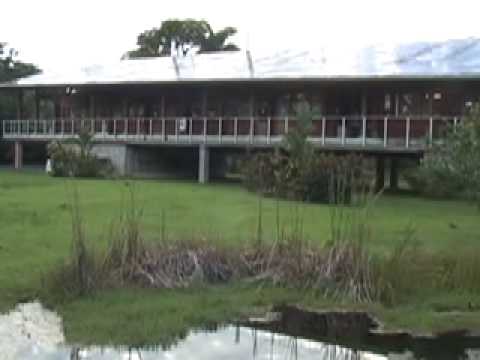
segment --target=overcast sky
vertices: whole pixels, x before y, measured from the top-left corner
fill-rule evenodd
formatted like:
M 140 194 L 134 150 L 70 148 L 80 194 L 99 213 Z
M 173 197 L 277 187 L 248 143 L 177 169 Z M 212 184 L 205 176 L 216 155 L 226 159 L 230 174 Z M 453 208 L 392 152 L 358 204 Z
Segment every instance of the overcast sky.
M 233 26 L 240 30 L 235 42 L 242 48 L 248 46 L 254 53 L 282 48 L 294 48 L 318 46 L 335 43 L 350 46 L 366 43 L 419 40 L 431 40 L 480 36 L 480 0 L 403 0 L 399 1 L 379 0 L 297 0 L 291 1 L 269 0 L 91 0 L 4 0 L 1 5 L 0 24 L 0 40 L 8 43 L 19 50 L 21 59 L 35 63 L 43 69 L 86 66 L 93 64 L 117 61 L 123 53 L 135 47 L 137 35 L 144 30 L 159 26 L 161 21 L 172 17 L 206 19 L 216 29 L 226 26 Z

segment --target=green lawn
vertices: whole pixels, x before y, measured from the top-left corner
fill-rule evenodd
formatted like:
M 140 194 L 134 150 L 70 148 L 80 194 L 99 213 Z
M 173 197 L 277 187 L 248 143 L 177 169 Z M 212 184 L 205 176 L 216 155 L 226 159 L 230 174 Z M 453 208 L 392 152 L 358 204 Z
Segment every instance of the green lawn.
M 0 311 L 10 307 L 19 300 L 33 297 L 39 289 L 41 276 L 68 254 L 70 243 L 69 187 L 73 186 L 62 179 L 51 178 L 39 173 L 0 171 Z M 258 198 L 237 185 L 214 184 L 204 185 L 189 182 L 135 181 L 136 198 L 143 211 L 143 220 L 148 239 L 158 239 L 162 230 L 162 213 L 164 214 L 166 231 L 170 237 L 205 237 L 234 245 L 255 238 L 259 204 Z M 370 246 L 373 251 L 386 252 L 399 240 L 407 227 L 415 228 L 417 238 L 424 247 L 432 251 L 450 251 L 461 248 L 476 251 L 480 250 L 480 213 L 475 206 L 457 201 L 434 201 L 402 195 L 384 195 L 376 202 L 371 220 L 375 227 Z M 58 307 L 66 319 L 67 335 L 74 339 L 90 340 L 91 328 L 103 329 L 104 334 L 123 325 L 122 321 L 148 321 L 150 308 L 145 302 L 153 303 L 153 308 L 165 305 L 176 293 L 149 292 L 152 297 L 135 296 L 135 290 L 127 290 L 114 295 L 101 293 L 97 299 L 81 300 Z M 76 180 L 89 238 L 100 244 L 104 243 L 111 222 L 120 213 L 127 194 L 126 182 L 122 180 Z M 279 202 L 281 223 L 289 225 L 296 211 L 301 212 L 306 238 L 311 241 L 326 241 L 329 236 L 329 206 Z M 240 301 L 245 306 L 252 306 L 269 298 L 301 301 L 300 297 L 281 291 L 284 297 L 274 293 L 258 292 L 242 289 L 243 295 L 236 296 L 236 290 L 213 290 L 212 299 L 220 296 L 215 292 L 224 291 L 224 309 L 231 308 Z M 262 202 L 262 215 L 264 239 L 274 239 L 277 201 L 265 198 Z M 108 319 L 86 314 L 88 308 L 96 311 L 103 307 L 110 308 Z M 178 294 L 181 304 L 198 304 L 199 299 L 194 299 L 192 294 Z M 114 309 L 122 308 L 122 298 L 133 307 L 129 310 L 123 307 L 122 317 L 113 317 Z M 217 319 L 217 316 L 185 316 L 185 322 L 198 323 L 202 318 Z M 115 341 L 123 341 L 124 337 L 113 337 Z M 117 308 L 105 305 L 114 302 Z M 103 327 L 99 325 L 101 321 L 108 323 Z M 161 297 L 163 301 L 151 301 Z M 140 335 L 136 342 L 144 339 Z

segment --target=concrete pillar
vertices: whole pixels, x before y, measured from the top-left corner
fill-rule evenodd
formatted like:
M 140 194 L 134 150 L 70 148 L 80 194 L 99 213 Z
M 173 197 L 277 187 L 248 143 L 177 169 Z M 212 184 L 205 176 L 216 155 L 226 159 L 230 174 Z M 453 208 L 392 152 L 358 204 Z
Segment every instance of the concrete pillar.
M 385 183 L 385 161 L 384 157 L 380 156 L 378 156 L 376 160 L 376 182 L 375 187 L 377 192 L 383 190 Z
M 124 149 L 124 160 L 123 175 L 128 176 L 133 176 L 137 170 L 138 160 L 137 156 L 138 156 L 136 149 L 134 147 L 126 145 Z
M 36 87 L 34 90 L 35 108 L 35 112 L 34 116 L 35 120 L 39 120 L 40 118 L 40 102 L 39 91 Z
M 389 181 L 390 185 L 390 189 L 395 190 L 399 189 L 398 188 L 398 159 L 392 158 L 390 162 L 390 177 Z
M 14 144 L 14 168 L 17 169 L 21 169 L 23 166 L 23 145 L 20 141 L 16 141 Z
M 21 89 L 18 90 L 16 105 L 16 112 L 17 120 L 19 120 L 23 119 L 23 90 Z
M 199 164 L 198 181 L 203 184 L 208 182 L 209 180 L 209 162 L 210 152 L 209 148 L 205 145 L 200 145 L 199 150 Z

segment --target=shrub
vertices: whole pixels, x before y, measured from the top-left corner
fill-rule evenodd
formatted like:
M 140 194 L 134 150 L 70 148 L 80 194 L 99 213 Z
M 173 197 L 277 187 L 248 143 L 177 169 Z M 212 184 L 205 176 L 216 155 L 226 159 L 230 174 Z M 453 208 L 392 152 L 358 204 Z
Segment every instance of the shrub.
M 442 142 L 433 145 L 423 158 L 419 167 L 408 174 L 406 178 L 412 188 L 418 192 L 431 197 L 453 197 L 464 196 L 473 199 L 480 200 L 480 105 L 475 105 L 468 116 L 455 128 L 450 128 L 447 132 L 445 138 Z
M 307 139 L 311 129 L 313 114 L 307 110 L 307 106 L 300 105 L 297 112 L 296 126 L 287 134 L 281 147 L 272 152 L 264 152 L 256 154 L 247 158 L 242 171 L 245 186 L 250 190 L 265 195 L 270 195 L 295 200 L 319 202 L 337 202 L 341 201 L 350 202 L 353 193 L 359 187 L 370 186 L 371 178 L 367 163 L 363 158 L 355 155 L 337 156 L 318 153 Z M 338 198 L 337 194 L 342 194 L 342 199 Z
M 86 131 L 81 131 L 78 138 L 70 139 L 64 143 L 56 142 L 52 142 L 47 146 L 47 151 L 53 163 L 52 170 L 52 175 L 63 177 L 67 176 L 80 177 L 105 177 L 113 175 L 113 166 L 110 161 L 97 158 L 91 151 L 93 144 L 92 142 L 93 136 Z
M 274 196 L 294 200 L 318 202 L 331 202 L 335 203 L 344 201 L 348 203 L 356 191 L 368 188 L 371 182 L 371 177 L 369 171 L 369 164 L 362 157 L 355 155 L 336 156 L 331 154 L 313 153 L 301 161 L 280 151 L 273 153 L 258 153 L 248 158 L 243 169 L 244 183 L 248 190 L 269 196 Z

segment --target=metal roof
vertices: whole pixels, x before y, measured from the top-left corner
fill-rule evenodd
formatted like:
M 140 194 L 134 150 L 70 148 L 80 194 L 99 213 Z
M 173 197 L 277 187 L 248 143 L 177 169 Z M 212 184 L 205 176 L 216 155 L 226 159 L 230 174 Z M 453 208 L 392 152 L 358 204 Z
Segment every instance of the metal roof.
M 113 64 L 89 66 L 79 70 L 55 73 L 49 72 L 24 78 L 13 83 L 0 85 L 4 87 L 32 86 L 79 85 L 135 83 L 189 82 L 198 81 L 204 82 L 287 80 L 394 79 L 443 78 L 467 78 L 480 79 L 480 39 L 468 38 L 438 42 L 418 42 L 414 43 L 374 45 L 361 47 L 341 46 L 329 46 L 318 49 L 277 51 L 266 55 L 252 54 L 243 51 L 190 55 L 183 57 L 167 57 L 121 60 Z

